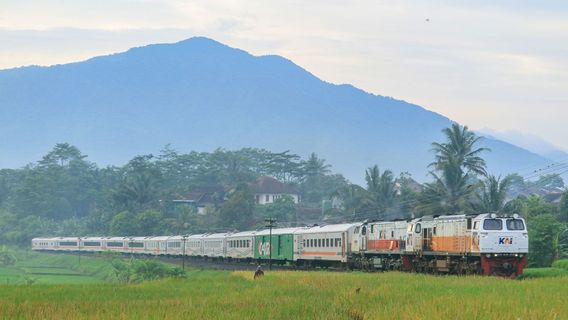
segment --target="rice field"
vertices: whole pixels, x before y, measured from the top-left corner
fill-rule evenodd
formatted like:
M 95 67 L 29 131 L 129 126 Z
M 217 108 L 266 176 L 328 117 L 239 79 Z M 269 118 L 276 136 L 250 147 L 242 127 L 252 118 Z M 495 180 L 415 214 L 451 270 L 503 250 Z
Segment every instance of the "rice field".
M 5 266 L 0 266 L 0 284 L 15 284 L 19 285 L 24 284 L 66 284 L 99 283 L 108 282 L 113 280 L 113 270 L 108 260 L 92 256 L 77 256 L 61 254 L 55 254 L 31 252 L 17 251 L 18 259 L 15 265 Z
M 566 319 L 568 312 L 565 296 L 568 291 L 568 277 L 526 279 L 521 281 L 484 277 L 435 276 L 394 272 L 384 273 L 366 273 L 304 272 L 282 271 L 267 272 L 261 280 L 253 280 L 251 271 L 207 271 L 191 270 L 185 278 L 172 278 L 132 285 L 115 284 L 15 285 L 0 285 L 0 319 L 512 319 Z

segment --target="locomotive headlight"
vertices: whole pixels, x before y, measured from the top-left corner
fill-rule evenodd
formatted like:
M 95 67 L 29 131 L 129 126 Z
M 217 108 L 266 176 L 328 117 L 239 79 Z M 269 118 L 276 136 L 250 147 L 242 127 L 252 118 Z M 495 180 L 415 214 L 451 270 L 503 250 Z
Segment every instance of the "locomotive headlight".
M 522 233 L 522 234 L 524 238 L 528 238 L 528 233 Z
M 494 213 L 493 213 L 489 216 L 493 219 L 494 219 L 498 216 Z
M 516 219 L 520 218 L 519 217 L 519 215 L 517 214 L 513 214 L 513 218 Z
M 491 254 L 486 254 L 486 257 L 489 258 L 491 257 Z

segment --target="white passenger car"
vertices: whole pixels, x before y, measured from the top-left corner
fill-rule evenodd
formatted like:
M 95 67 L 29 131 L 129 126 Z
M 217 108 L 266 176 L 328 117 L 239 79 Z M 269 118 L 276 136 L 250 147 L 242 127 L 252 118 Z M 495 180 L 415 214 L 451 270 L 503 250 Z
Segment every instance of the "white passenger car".
M 57 238 L 33 238 L 32 241 L 32 250 L 41 251 L 47 251 L 54 250 L 55 248 L 55 239 Z
M 203 245 L 203 256 L 210 257 L 225 257 L 226 253 L 226 241 L 227 233 L 218 233 L 214 234 L 207 234 L 202 237 Z
M 168 237 L 166 241 L 167 245 L 167 252 L 166 250 L 167 255 L 183 255 L 184 237 L 185 236 L 170 236 L 172 237 Z
M 198 234 L 194 235 L 191 235 L 187 237 L 186 242 L 186 255 L 198 257 L 203 255 L 203 239 L 204 235 L 202 234 Z
M 165 255 L 167 252 L 167 239 L 171 237 L 167 236 L 154 236 L 152 237 L 147 237 L 144 239 L 145 245 L 145 253 L 153 255 Z
M 118 252 L 127 252 L 126 248 L 126 244 L 127 238 L 121 237 L 105 237 L 107 238 L 103 238 L 102 242 L 103 250 L 107 251 Z
M 91 252 L 99 252 L 104 251 L 102 244 L 103 244 L 103 238 L 101 237 L 83 237 L 79 238 L 80 242 L 79 247 L 80 251 Z
M 227 243 L 226 256 L 233 259 L 254 259 L 254 249 L 255 237 L 256 231 L 248 231 L 246 232 L 241 232 L 228 235 L 226 239 Z
M 359 231 L 361 227 L 361 223 L 352 223 L 348 224 L 341 224 L 322 226 L 316 226 L 306 229 L 299 230 L 294 233 L 295 241 L 295 260 L 322 260 L 340 262 L 346 262 L 351 252 L 354 243 L 358 245 L 360 241 L 359 236 Z
M 77 237 L 59 237 L 54 240 L 55 244 L 54 246 L 56 250 L 61 251 L 78 251 L 79 247 L 79 238 Z

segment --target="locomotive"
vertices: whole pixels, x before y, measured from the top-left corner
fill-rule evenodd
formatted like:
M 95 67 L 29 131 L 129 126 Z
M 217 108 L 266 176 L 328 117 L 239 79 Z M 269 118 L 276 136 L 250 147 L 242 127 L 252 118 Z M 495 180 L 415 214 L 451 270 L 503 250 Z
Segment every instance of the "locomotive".
M 528 235 L 525 221 L 517 215 L 480 214 L 476 215 L 460 215 L 426 216 L 408 221 L 400 220 L 347 223 L 305 227 L 267 229 L 254 231 L 150 237 L 61 237 L 32 239 L 32 249 L 38 251 L 94 252 L 111 251 L 123 253 L 165 256 L 179 256 L 249 263 L 264 263 L 270 260 L 274 263 L 302 267 L 335 267 L 347 269 L 378 270 L 397 270 L 432 273 L 495 275 L 509 277 L 521 275 L 526 264 L 528 251 Z

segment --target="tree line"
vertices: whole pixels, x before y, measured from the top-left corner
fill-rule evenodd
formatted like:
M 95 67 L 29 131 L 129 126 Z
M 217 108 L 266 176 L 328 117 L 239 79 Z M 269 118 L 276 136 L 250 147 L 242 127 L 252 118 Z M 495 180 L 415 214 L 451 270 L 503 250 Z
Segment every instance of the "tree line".
M 276 152 L 253 148 L 234 150 L 218 149 L 212 152 L 197 152 L 181 153 L 167 145 L 158 155 L 138 155 L 122 166 L 99 167 L 77 148 L 67 143 L 58 144 L 41 159 L 22 168 L 0 170 L 0 242 L 27 245 L 32 236 L 73 235 L 141 235 L 178 234 L 260 228 L 266 216 L 275 218 L 283 225 L 300 225 L 305 222 L 298 215 L 299 207 L 322 210 L 317 220 L 326 223 L 379 219 L 420 217 L 426 215 L 455 214 L 470 214 L 492 212 L 517 213 L 528 219 L 531 243 L 530 264 L 535 265 L 549 265 L 553 260 L 568 256 L 568 234 L 565 230 L 568 219 L 568 194 L 565 190 L 558 204 L 537 193 L 544 188 L 564 189 L 562 178 L 554 173 L 530 180 L 516 174 L 500 177 L 489 174 L 483 154 L 491 151 L 478 145 L 480 138 L 466 127 L 455 124 L 443 130 L 445 141 L 432 143 L 434 158 L 428 169 L 431 181 L 419 185 L 407 172 L 396 175 L 390 170 L 373 165 L 364 172 L 364 186 L 351 183 L 339 173 L 333 173 L 325 160 L 313 153 L 305 159 L 288 151 Z M 268 205 L 256 205 L 250 186 L 259 176 L 270 176 L 295 187 L 300 192 L 302 201 L 298 206 L 290 197 L 283 197 Z M 195 187 L 219 186 L 228 192 L 214 195 L 206 215 L 199 215 L 193 207 L 185 205 L 172 206 L 171 200 L 186 195 Z

